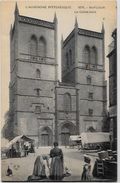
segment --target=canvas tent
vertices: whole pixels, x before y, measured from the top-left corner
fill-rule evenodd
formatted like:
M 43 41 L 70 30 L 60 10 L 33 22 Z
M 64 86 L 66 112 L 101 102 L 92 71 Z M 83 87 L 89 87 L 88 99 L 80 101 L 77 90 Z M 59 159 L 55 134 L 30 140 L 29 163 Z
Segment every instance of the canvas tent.
M 85 133 L 81 133 L 81 139 L 83 144 L 88 143 L 94 143 L 109 142 L 110 140 L 110 134 L 109 133 L 99 132 L 85 132 L 87 133 L 83 132 Z
M 11 148 L 11 146 L 15 144 L 17 142 L 21 142 L 22 141 L 27 142 L 25 141 L 30 142 L 34 142 L 34 140 L 29 138 L 30 137 L 28 137 L 24 135 L 19 135 L 21 136 L 17 136 L 9 142 L 6 146 L 6 148 Z
M 80 134 L 81 138 L 82 146 L 85 147 L 85 145 L 92 144 L 92 145 L 95 144 L 99 144 L 106 143 L 110 142 L 110 134 L 109 133 L 101 132 L 83 132 L 82 134 L 81 132 L 81 136 Z
M 33 152 L 32 153 L 34 152 L 34 147 L 33 149 L 34 145 L 34 140 L 24 135 L 19 135 L 21 136 L 17 136 L 13 139 L 6 145 L 7 153 L 6 152 L 7 157 L 18 157 L 27 156 L 29 152 Z

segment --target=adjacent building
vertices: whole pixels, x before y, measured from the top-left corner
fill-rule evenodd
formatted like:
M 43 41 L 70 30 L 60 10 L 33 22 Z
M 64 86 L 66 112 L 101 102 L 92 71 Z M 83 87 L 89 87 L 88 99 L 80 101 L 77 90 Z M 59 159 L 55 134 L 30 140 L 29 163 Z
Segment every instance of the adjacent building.
M 111 141 L 111 148 L 115 150 L 117 149 L 117 29 L 115 29 L 112 34 L 113 41 L 112 42 L 109 46 L 109 53 L 107 57 L 109 58 L 109 113 L 110 125 Z
M 104 26 L 102 26 L 101 32 L 97 32 L 79 28 L 76 20 L 74 28 L 65 40 L 61 39 L 62 71 L 62 81 L 58 82 L 58 58 L 57 47 L 58 43 L 57 38 L 57 26 L 58 22 L 55 14 L 53 22 L 50 22 L 34 18 L 20 15 L 16 4 L 15 15 L 15 21 L 13 27 L 11 27 L 10 36 L 10 52 L 11 56 L 10 61 L 10 84 L 9 88 L 10 94 L 10 109 L 13 113 L 13 121 L 11 122 L 13 137 L 17 135 L 24 134 L 34 139 L 39 146 L 45 146 L 52 145 L 54 140 L 58 140 L 60 145 L 65 145 L 69 144 L 69 136 L 88 131 L 94 132 L 95 131 L 102 131 L 102 127 L 106 114 L 106 91 L 105 70 L 104 47 L 104 39 L 105 35 Z

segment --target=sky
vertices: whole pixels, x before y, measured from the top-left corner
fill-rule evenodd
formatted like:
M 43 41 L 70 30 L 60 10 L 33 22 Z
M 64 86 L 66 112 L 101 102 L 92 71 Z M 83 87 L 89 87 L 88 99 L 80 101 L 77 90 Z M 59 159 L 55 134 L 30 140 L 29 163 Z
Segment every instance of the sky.
M 16 2 L 17 2 L 20 15 L 29 16 L 35 18 L 46 20 L 52 22 L 53 22 L 55 11 L 58 19 L 58 53 L 59 75 L 59 80 L 62 78 L 60 73 L 61 69 L 61 44 L 60 46 L 61 39 L 62 34 L 64 40 L 69 33 L 73 30 L 75 22 L 75 17 L 77 17 L 78 23 L 79 28 L 81 28 L 99 32 L 101 32 L 102 22 L 104 22 L 105 32 L 105 65 L 106 71 L 105 76 L 108 81 L 108 71 L 109 73 L 108 64 L 108 58 L 106 57 L 109 52 L 108 47 L 112 40 L 111 36 L 112 32 L 116 27 L 116 0 L 93 0 L 89 1 L 85 0 L 79 1 L 50 1 L 44 0 L 46 1 L 31 1 L 29 0 L 25 1 L 20 0 L 16 1 L 0 1 L 0 26 L 1 24 L 0 33 L 0 46 L 1 54 L 0 52 L 1 64 L 1 115 L 2 127 L 4 124 L 4 117 L 5 113 L 9 110 L 9 92 L 10 70 L 10 42 L 9 35 L 11 24 L 13 25 L 14 21 L 14 11 Z

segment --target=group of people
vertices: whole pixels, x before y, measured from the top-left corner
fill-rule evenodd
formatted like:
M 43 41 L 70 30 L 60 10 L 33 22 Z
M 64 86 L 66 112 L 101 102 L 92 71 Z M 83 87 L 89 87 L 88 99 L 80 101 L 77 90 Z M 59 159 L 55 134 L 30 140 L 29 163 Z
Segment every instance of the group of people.
M 32 143 L 26 142 L 23 144 L 21 144 L 21 143 L 17 141 L 14 145 L 12 145 L 10 149 L 6 152 L 6 156 L 9 158 L 12 158 L 25 156 L 25 157 L 30 153 L 35 153 L 35 151 L 34 144 Z
M 63 157 L 63 153 L 61 149 L 59 148 L 58 147 L 58 143 L 56 142 L 54 142 L 54 148 L 52 149 L 51 150 L 49 155 L 45 155 L 37 156 L 36 160 L 35 160 L 33 172 L 32 176 L 30 176 L 28 177 L 28 181 L 43 179 L 48 178 L 48 177 L 52 180 L 62 180 L 64 177 L 64 168 L 63 163 L 64 165 L 63 161 L 64 163 Z M 51 159 L 51 163 L 49 163 L 49 158 Z M 47 166 L 48 172 L 46 169 Z
M 69 176 L 70 174 L 67 168 L 66 167 L 64 171 L 64 163 L 63 154 L 62 150 L 58 147 L 58 143 L 56 142 L 54 142 L 54 148 L 50 150 L 50 154 L 48 155 L 43 155 L 37 156 L 37 157 L 34 164 L 33 174 L 32 175 L 28 177 L 28 181 L 32 181 L 44 179 L 48 179 L 48 178 L 52 180 L 61 181 L 65 176 Z M 90 160 L 89 158 L 89 162 L 85 163 L 83 168 L 83 172 L 81 178 L 81 180 L 88 181 L 90 180 L 90 171 L 91 169 Z M 51 162 L 48 161 L 51 159 Z
M 35 153 L 34 143 L 33 145 L 33 143 L 25 142 L 23 147 L 24 149 L 25 158 L 29 153 Z

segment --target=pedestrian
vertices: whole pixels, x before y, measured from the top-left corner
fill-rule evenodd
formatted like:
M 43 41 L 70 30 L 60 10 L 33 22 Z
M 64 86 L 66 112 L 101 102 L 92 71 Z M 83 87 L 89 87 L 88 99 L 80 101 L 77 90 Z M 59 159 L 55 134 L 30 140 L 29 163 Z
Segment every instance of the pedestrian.
M 83 170 L 81 178 L 82 181 L 91 181 L 91 174 L 90 176 L 91 168 L 91 163 L 90 165 L 91 159 L 87 156 L 85 154 L 84 158 L 85 164 L 84 162 Z
M 51 161 L 50 170 L 50 179 L 55 180 L 62 180 L 64 176 L 64 172 L 63 161 L 63 153 L 61 149 L 59 148 L 58 147 L 58 143 L 56 142 L 54 142 L 54 147 L 55 148 L 51 149 L 50 154 L 51 159 L 52 157 Z
M 41 155 L 42 156 L 37 156 L 37 157 L 34 164 L 33 173 L 32 175 L 28 177 L 28 181 L 30 182 L 31 181 L 38 181 L 44 179 L 46 179 L 47 178 L 45 168 L 45 164 L 44 160 L 46 160 L 46 157 L 44 157 Z

